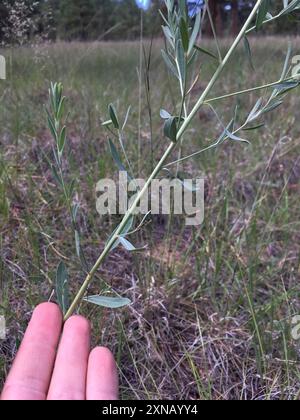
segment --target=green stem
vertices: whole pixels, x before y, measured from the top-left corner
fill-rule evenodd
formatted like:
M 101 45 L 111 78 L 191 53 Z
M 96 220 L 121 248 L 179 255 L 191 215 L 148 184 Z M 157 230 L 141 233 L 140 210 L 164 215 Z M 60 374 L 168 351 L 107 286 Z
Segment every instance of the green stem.
M 289 77 L 289 78 L 281 80 L 253 88 L 246 89 L 244 90 L 229 94 L 209 99 L 204 102 L 204 104 L 206 104 L 220 100 L 226 99 L 231 97 L 238 96 L 243 94 L 250 93 L 274 86 L 290 81 L 294 79 L 293 77 Z
M 187 117 L 186 93 L 187 79 L 187 64 L 188 62 L 186 54 L 185 57 L 185 76 L 183 81 L 181 77 L 180 78 L 180 87 L 182 99 L 181 103 L 181 107 L 179 117 L 179 125 L 181 122 L 183 115 L 185 120 Z M 178 154 L 178 159 L 180 159 L 182 154 L 182 150 L 183 138 L 181 136 L 180 143 Z M 178 74 L 180 75 L 180 67 L 177 59 L 176 62 L 178 70 Z M 177 177 L 179 170 L 179 163 L 176 170 L 176 177 Z
M 79 291 L 73 301 L 65 316 L 64 320 L 67 320 L 74 312 L 84 296 L 96 272 L 106 258 L 115 242 L 127 223 L 129 219 L 133 214 L 135 209 L 151 184 L 152 180 L 156 177 L 163 167 L 165 163 L 176 147 L 178 142 L 182 137 L 196 114 L 203 104 L 207 96 L 222 72 L 225 66 L 239 44 L 252 20 L 255 16 L 263 0 L 258 0 L 242 29 L 215 73 L 207 87 L 188 116 L 185 120 L 177 134 L 177 142 L 170 143 L 167 149 L 159 162 L 142 189 L 139 193 L 117 229 L 106 245 L 102 253 L 87 276 Z
M 214 75 L 206 88 L 192 110 L 187 118 L 184 122 L 179 131 L 177 135 L 177 139 L 180 139 L 201 107 L 204 103 L 207 96 L 215 84 L 235 50 L 244 36 L 247 29 L 252 20 L 255 16 L 263 0 L 258 0 L 252 11 L 237 37 L 226 55 L 220 64 Z
M 70 307 L 65 316 L 66 321 L 73 313 L 79 303 L 82 299 L 94 276 L 99 267 L 105 259 L 109 253 L 116 240 L 123 230 L 134 211 L 144 194 L 148 189 L 152 181 L 158 174 L 164 165 L 165 162 L 176 146 L 176 143 L 171 143 L 158 164 L 145 184 L 143 188 L 138 195 L 115 232 L 110 239 L 106 245 L 102 253 L 89 273 L 86 278 L 78 293 Z
M 143 60 L 143 25 L 143 11 L 141 8 L 140 21 L 140 42 L 139 63 L 139 68 L 138 72 L 139 82 L 139 101 L 138 122 L 138 174 L 140 177 L 141 171 L 141 128 L 142 106 L 142 82 Z
M 264 20 L 262 24 L 263 25 L 267 23 L 270 23 L 276 20 L 282 16 L 282 10 L 280 13 L 275 16 L 272 17 L 272 18 Z M 245 32 L 245 35 L 247 35 L 252 32 L 256 29 L 256 26 L 254 26 L 250 28 Z
M 213 33 L 214 38 L 217 49 L 219 60 L 220 64 L 222 61 L 222 56 L 220 47 L 216 32 L 216 31 L 211 13 L 208 0 L 205 0 L 207 11 L 210 23 L 211 28 Z

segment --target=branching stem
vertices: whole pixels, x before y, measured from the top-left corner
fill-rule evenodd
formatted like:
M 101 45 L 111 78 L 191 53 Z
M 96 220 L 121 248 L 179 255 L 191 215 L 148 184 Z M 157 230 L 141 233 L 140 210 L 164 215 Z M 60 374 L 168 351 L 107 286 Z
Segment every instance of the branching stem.
M 151 184 L 153 179 L 157 176 L 174 150 L 191 123 L 197 113 L 204 103 L 208 95 L 218 79 L 226 65 L 242 39 L 255 16 L 263 0 L 257 0 L 257 1 L 243 27 L 226 55 L 220 64 L 214 75 L 194 107 L 181 126 L 177 134 L 176 142 L 171 142 L 156 167 L 139 193 L 124 217 L 122 221 L 106 245 L 102 253 L 87 276 L 85 280 L 67 312 L 64 319 L 67 320 L 74 312 L 82 300 L 94 276 L 101 265 L 106 258 L 128 221 L 134 212 L 144 194 L 145 194 Z

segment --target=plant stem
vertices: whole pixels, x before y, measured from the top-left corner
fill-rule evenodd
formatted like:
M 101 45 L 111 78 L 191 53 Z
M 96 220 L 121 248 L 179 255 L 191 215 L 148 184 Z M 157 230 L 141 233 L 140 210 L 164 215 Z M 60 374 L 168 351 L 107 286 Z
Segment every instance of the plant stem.
M 248 93 L 250 93 L 274 86 L 293 80 L 293 77 L 289 77 L 289 78 L 281 80 L 253 88 L 251 88 L 244 90 L 221 96 L 209 99 L 204 101 L 204 104 L 206 104 L 220 100 L 225 99 L 232 97 L 237 96 Z
M 143 24 L 143 11 L 141 8 L 140 21 L 140 42 L 139 63 L 138 77 L 139 79 L 139 95 L 138 128 L 138 174 L 140 177 L 141 171 L 141 128 L 142 106 L 142 83 L 143 61 L 143 29 L 144 31 Z
M 107 256 L 130 218 L 133 214 L 135 209 L 151 184 L 152 180 L 156 177 L 163 167 L 165 163 L 174 150 L 196 114 L 203 104 L 206 98 L 221 74 L 225 66 L 236 49 L 256 14 L 263 0 L 258 0 L 242 29 L 226 55 L 220 64 L 217 70 L 203 93 L 188 116 L 183 123 L 177 134 L 177 142 L 171 142 L 161 159 L 129 209 L 125 215 L 122 221 L 106 245 L 102 253 L 87 276 L 85 280 L 67 312 L 64 319 L 66 321 L 73 313 L 84 296 L 95 274 Z
M 203 105 L 208 94 L 211 90 L 221 74 L 223 70 L 226 65 L 245 34 L 249 25 L 256 14 L 263 0 L 258 0 L 252 11 L 237 37 L 226 55 L 220 64 L 214 75 L 206 88 L 192 110 L 187 118 L 182 125 L 177 135 L 177 139 L 180 139 L 201 107 Z
M 205 2 L 209 19 L 211 28 L 213 33 L 214 38 L 217 49 L 219 61 L 220 64 L 222 61 L 222 56 L 220 47 L 216 32 L 215 26 L 213 20 L 210 9 L 208 0 L 205 0 Z
M 171 143 L 149 178 L 126 214 L 114 234 L 108 242 L 105 247 L 102 253 L 92 269 L 87 276 L 85 280 L 73 302 L 70 307 L 65 316 L 66 321 L 72 314 L 83 297 L 93 278 L 96 272 L 110 251 L 116 240 L 126 225 L 129 219 L 132 215 L 139 202 L 145 193 L 148 189 L 152 181 L 158 174 L 164 165 L 165 162 L 176 146 L 176 143 Z

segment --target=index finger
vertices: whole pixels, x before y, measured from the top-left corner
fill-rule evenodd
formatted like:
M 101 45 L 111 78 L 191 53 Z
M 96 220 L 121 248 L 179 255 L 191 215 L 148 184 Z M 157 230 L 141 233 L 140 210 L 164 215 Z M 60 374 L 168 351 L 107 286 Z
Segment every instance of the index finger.
M 55 359 L 62 326 L 62 317 L 60 309 L 57 305 L 50 303 L 45 303 L 40 305 L 35 309 L 14 363 L 6 382 L 1 397 L 2 400 L 45 400 L 49 385 Z

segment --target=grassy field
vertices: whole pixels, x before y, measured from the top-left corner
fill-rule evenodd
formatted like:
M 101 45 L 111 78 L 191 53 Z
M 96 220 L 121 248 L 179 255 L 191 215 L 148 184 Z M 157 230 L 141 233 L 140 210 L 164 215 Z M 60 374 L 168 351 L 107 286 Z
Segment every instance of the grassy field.
M 79 312 L 92 319 L 94 344 L 108 345 L 116 356 L 120 372 L 122 399 L 297 399 L 300 393 L 299 360 L 300 343 L 291 339 L 291 317 L 300 314 L 299 290 L 300 256 L 299 203 L 300 177 L 300 136 L 298 90 L 290 95 L 283 106 L 265 118 L 265 128 L 247 133 L 251 146 L 228 142 L 218 149 L 186 163 L 182 169 L 191 176 L 204 175 L 206 180 L 205 223 L 200 227 L 186 229 L 182 218 L 155 218 L 138 236 L 136 243 L 149 245 L 144 254 L 130 255 L 120 249 L 114 250 L 99 273 L 90 291 L 94 295 L 103 289 L 104 282 L 120 294 L 133 300 L 132 306 L 116 311 L 83 305 Z M 121 115 L 132 104 L 126 144 L 130 158 L 137 169 L 138 107 L 138 43 L 75 43 L 31 47 L 1 52 L 7 57 L 8 79 L 0 84 L 0 258 L 1 313 L 7 318 L 8 338 L 0 343 L 0 387 L 8 371 L 35 305 L 49 299 L 56 300 L 53 294 L 55 274 L 58 262 L 63 259 L 70 270 L 72 295 L 84 279 L 74 251 L 74 240 L 67 213 L 45 158 L 51 155 L 52 141 L 47 129 L 44 106 L 47 102 L 49 81 L 63 81 L 70 111 L 68 149 L 70 156 L 67 170 L 70 177 L 76 177 L 83 244 L 90 265 L 97 258 L 108 236 L 118 221 L 116 217 L 102 218 L 96 213 L 95 186 L 99 178 L 116 176 L 117 170 L 110 155 L 106 134 L 100 123 L 107 118 L 107 105 L 113 101 Z M 279 80 L 287 48 L 287 38 L 252 40 L 255 71 L 251 70 L 242 46 L 213 90 L 216 95 Z M 151 168 L 150 149 L 154 149 L 154 161 L 165 147 L 159 108 L 173 109 L 176 93 L 159 55 L 160 43 L 155 41 L 150 73 L 153 122 L 152 137 L 145 96 L 143 92 L 141 137 L 142 141 L 141 175 L 147 176 Z M 222 128 L 209 108 L 202 108 L 184 141 L 184 155 L 208 144 L 218 137 Z M 238 104 L 241 119 L 252 108 L 260 94 L 253 94 L 220 102 L 215 106 L 226 124 Z M 191 103 L 195 102 L 215 68 L 214 60 L 202 56 L 200 81 L 191 94 Z M 293 40 L 295 55 L 300 53 L 299 38 Z

